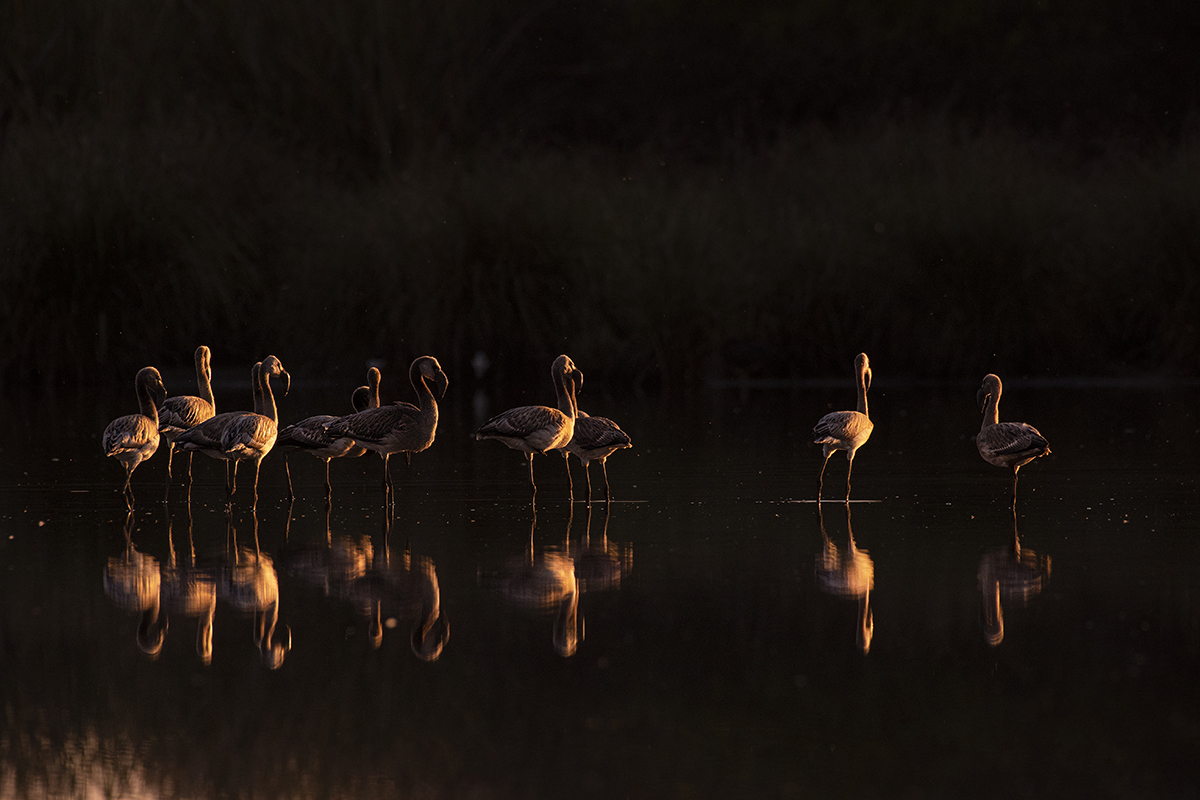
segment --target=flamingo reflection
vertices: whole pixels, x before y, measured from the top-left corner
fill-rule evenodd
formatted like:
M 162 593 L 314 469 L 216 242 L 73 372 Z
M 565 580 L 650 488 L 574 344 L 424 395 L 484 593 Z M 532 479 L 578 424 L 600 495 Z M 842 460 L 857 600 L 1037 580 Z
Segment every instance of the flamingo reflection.
M 385 517 L 382 546 L 373 551 L 370 568 L 346 585 L 346 596 L 370 618 L 369 635 L 374 648 L 381 647 L 385 627 L 395 625 L 393 616 L 384 621 L 383 610 L 402 619 L 416 619 L 409 639 L 412 652 L 421 660 L 433 662 L 439 658 L 449 638 L 450 626 L 440 603 L 440 590 L 434 564 L 428 557 L 412 555 L 406 540 L 404 551 L 394 555 L 388 541 L 391 517 Z
M 127 513 L 124 525 L 125 547 L 121 556 L 108 559 L 104 574 L 104 591 L 119 609 L 141 614 L 135 638 L 138 646 L 144 653 L 156 659 L 162 650 L 166 631 L 166 621 L 159 618 L 161 598 L 161 578 L 158 560 L 136 550 L 132 540 L 134 516 L 131 508 Z
M 1019 537 L 1016 514 L 1014 509 L 1012 541 L 1008 545 L 990 550 L 982 556 L 978 570 L 978 581 L 983 600 L 985 638 L 990 646 L 998 646 L 1004 638 L 1004 624 L 1002 602 L 1015 602 L 1025 605 L 1040 593 L 1051 574 L 1051 558 L 1047 555 L 1042 555 L 1021 546 Z
M 168 564 L 161 569 L 162 601 L 165 613 L 198 618 L 196 646 L 197 653 L 204 664 L 211 664 L 213 649 L 213 627 L 217 596 L 215 576 L 209 570 L 197 567 L 192 532 L 191 510 L 188 506 L 188 554 L 181 564 L 177 558 L 171 525 L 168 517 L 168 533 L 169 555 Z
M 821 589 L 828 594 L 839 597 L 854 598 L 858 599 L 858 620 L 856 642 L 864 655 L 869 652 L 873 636 L 873 615 L 870 605 L 870 593 L 873 588 L 874 564 L 867 552 L 857 548 L 852 531 L 850 505 L 846 502 L 847 546 L 840 550 L 826 532 L 821 503 L 817 504 L 821 532 L 824 544 L 823 550 L 816 558 L 816 573 Z
M 369 536 L 353 537 L 333 534 L 330 518 L 331 508 L 327 503 L 325 510 L 325 537 L 318 545 L 290 548 L 284 558 L 285 572 L 310 586 L 320 588 L 327 597 L 346 597 L 351 582 L 364 576 L 373 560 L 373 545 Z M 292 511 L 289 506 L 289 525 Z
M 547 547 L 535 551 L 534 536 L 537 521 L 535 512 L 532 516 L 528 546 L 522 556 L 511 558 L 498 570 L 479 573 L 480 582 L 500 594 L 512 605 L 533 613 L 555 613 L 552 638 L 554 648 L 559 655 L 566 657 L 573 655 L 584 636 L 582 615 L 578 611 L 580 586 L 576 576 L 575 563 L 563 548 Z M 570 520 L 569 516 L 566 539 L 570 538 Z
M 601 591 L 619 588 L 623 576 L 631 572 L 633 560 L 632 544 L 624 543 L 610 543 L 607 535 L 611 506 L 605 504 L 602 529 L 599 539 L 593 541 L 591 537 L 592 507 L 588 507 L 584 536 L 582 542 L 582 548 L 573 554 L 575 576 L 581 592 Z
M 255 628 L 254 641 L 266 666 L 271 669 L 279 669 L 291 647 L 291 632 L 285 627 L 284 641 L 274 642 L 274 634 L 278 622 L 279 606 L 278 576 L 271 557 L 258 548 L 257 517 L 254 516 L 255 548 L 238 547 L 231 519 L 229 525 L 226 559 L 219 573 L 217 589 L 222 600 L 234 609 L 253 615 Z

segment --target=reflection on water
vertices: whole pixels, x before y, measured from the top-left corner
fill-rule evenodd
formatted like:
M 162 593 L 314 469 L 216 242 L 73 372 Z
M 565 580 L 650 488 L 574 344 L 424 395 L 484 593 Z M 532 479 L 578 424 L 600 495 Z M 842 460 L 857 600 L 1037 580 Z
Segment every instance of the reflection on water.
M 125 545 L 122 555 L 108 559 L 104 573 L 104 589 L 109 598 L 121 609 L 139 614 L 140 618 L 136 631 L 136 643 L 141 650 L 151 657 L 157 657 L 163 646 L 166 628 L 159 620 L 161 597 L 161 575 L 158 561 L 153 557 L 138 551 L 133 544 L 134 511 L 131 506 L 127 513 L 124 527 Z
M 171 516 L 167 514 L 169 556 L 168 565 L 161 570 L 162 597 L 163 609 L 168 619 L 171 614 L 197 619 L 196 651 L 202 662 L 207 665 L 211 663 L 213 652 L 213 627 L 217 598 L 216 581 L 212 571 L 197 566 L 192 531 L 192 516 L 190 505 L 188 511 L 187 541 L 188 547 L 183 563 L 178 560 L 171 526 Z
M 633 558 L 632 543 L 611 543 L 608 538 L 608 526 L 612 507 L 611 503 L 605 503 L 600 534 L 596 540 L 592 538 L 593 507 L 589 503 L 587 510 L 585 533 L 579 546 L 573 554 L 574 569 L 580 592 L 585 593 L 619 589 L 622 578 L 632 570 Z
M 129 512 L 125 526 L 126 544 L 122 555 L 108 559 L 104 576 L 105 593 L 120 608 L 140 614 L 136 639 L 139 649 L 155 658 L 163 649 L 171 614 L 197 618 L 196 652 L 205 665 L 212 662 L 214 619 L 218 599 L 237 612 L 253 617 L 252 638 L 264 664 L 272 670 L 281 666 L 291 647 L 291 633 L 285 626 L 284 635 L 277 641 L 275 637 L 279 618 L 279 593 L 278 578 L 272 559 L 258 548 L 257 517 L 254 518 L 254 548 L 239 546 L 231 516 L 227 522 L 227 546 L 216 569 L 199 566 L 196 561 L 191 525 L 192 518 L 190 505 L 188 511 L 188 551 L 182 562 L 177 557 L 169 511 L 167 515 L 167 543 L 169 554 L 167 565 L 163 568 L 156 559 L 137 550 L 132 540 L 133 510 Z
M 450 635 L 450 627 L 441 605 L 440 590 L 434 565 L 431 559 L 411 554 L 407 540 L 402 553 L 394 554 L 389 543 L 390 521 L 387 517 L 381 546 L 373 549 L 369 567 L 344 585 L 344 596 L 370 619 L 369 638 L 375 648 L 381 647 L 385 627 L 394 628 L 399 620 L 415 619 L 410 638 L 412 653 L 424 661 L 437 661 Z
M 1012 538 L 1007 545 L 989 550 L 982 556 L 978 570 L 978 582 L 983 600 L 985 638 L 990 645 L 998 646 L 1004 638 L 1004 624 L 1002 603 L 1015 602 L 1024 606 L 1042 591 L 1050 576 L 1051 566 L 1050 556 L 1039 554 L 1022 546 L 1019 537 L 1016 513 L 1014 507 Z
M 563 657 L 573 656 L 584 637 L 584 619 L 579 607 L 581 594 L 619 589 L 622 578 L 632 570 L 633 553 L 631 544 L 609 542 L 607 533 L 612 504 L 605 503 L 599 537 L 592 538 L 593 505 L 588 504 L 585 532 L 577 548 L 572 543 L 571 530 L 574 519 L 574 507 L 570 507 L 562 544 L 535 546 L 537 514 L 532 510 L 527 546 L 521 555 L 508 557 L 500 567 L 487 569 L 480 567 L 478 577 L 480 584 L 500 595 L 513 607 L 538 615 L 554 615 L 551 637 L 554 650 Z
M 536 511 L 531 509 L 531 521 L 527 547 L 522 555 L 509 557 L 499 569 L 479 570 L 480 583 L 499 594 L 514 606 L 538 614 L 553 613 L 552 641 L 555 651 L 567 658 L 574 654 L 583 635 L 583 621 L 578 612 L 579 586 L 575 573 L 575 566 L 565 546 L 552 546 L 536 548 L 534 544 L 537 521 Z M 569 544 L 571 519 L 569 515 L 564 541 Z
M 264 664 L 271 669 L 279 669 L 291 647 L 291 630 L 286 628 L 281 641 L 275 641 L 274 636 L 279 617 L 280 597 L 277 572 L 271 557 L 259 549 L 257 513 L 252 513 L 254 532 L 254 549 L 239 546 L 231 514 L 228 518 L 227 548 L 218 575 L 217 585 L 219 597 L 237 611 L 250 614 L 253 619 L 253 640 Z
M 392 520 L 389 507 L 384 520 L 380 543 L 377 548 L 369 536 L 334 535 L 330 521 L 330 506 L 326 504 L 324 540 L 318 544 L 290 548 L 285 559 L 285 572 L 309 585 L 321 589 L 325 596 L 351 605 L 368 620 L 369 641 L 376 650 L 382 646 L 385 630 L 394 628 L 403 620 L 414 620 L 409 640 L 412 652 L 423 661 L 437 661 L 450 637 L 449 622 L 441 603 L 441 593 L 434 563 L 431 558 L 412 554 L 407 538 L 402 552 L 395 552 L 389 543 Z M 289 524 L 292 510 L 289 506 Z
M 820 536 L 811 526 L 811 506 L 789 502 L 816 481 L 820 465 L 797 457 L 806 437 L 779 439 L 781 420 L 803 430 L 814 415 L 802 392 L 769 405 L 629 419 L 646 444 L 625 463 L 636 502 L 567 506 L 561 473 L 533 519 L 504 466 L 473 455 L 467 430 L 447 407 L 444 440 L 421 464 L 392 524 L 380 517 L 376 474 L 360 464 L 334 471 L 334 503 L 288 504 L 282 460 L 264 463 L 259 512 L 226 517 L 220 475 L 197 474 L 191 504 L 143 502 L 128 516 L 92 439 L 63 437 L 55 457 L 0 460 L 0 709 L 0 796 L 295 797 L 596 797 L 918 795 L 1028 796 L 1030 788 L 1104 796 L 1191 796 L 1198 658 L 1196 470 L 1180 430 L 1193 430 L 1199 404 L 1151 396 L 1043 412 L 1062 444 L 1022 497 L 1021 532 L 970 438 L 979 421 L 970 403 L 879 391 L 875 456 L 859 465 L 875 503 L 818 506 Z M 1067 750 L 1081 756 L 1069 775 L 1058 756 Z M 144 465 L 146 479 L 165 473 L 165 459 Z M 886 636 L 872 639 L 877 605 Z
M 864 655 L 869 652 L 873 635 L 873 615 L 870 605 L 870 594 L 874 586 L 874 564 L 867 551 L 857 548 L 851 526 L 851 506 L 847 501 L 844 505 L 846 518 L 846 546 L 840 549 L 827 533 L 822 509 L 823 503 L 817 503 L 820 528 L 824 546 L 816 558 L 816 574 L 819 585 L 824 592 L 834 596 L 856 599 L 858 603 L 858 622 L 856 632 L 857 645 Z

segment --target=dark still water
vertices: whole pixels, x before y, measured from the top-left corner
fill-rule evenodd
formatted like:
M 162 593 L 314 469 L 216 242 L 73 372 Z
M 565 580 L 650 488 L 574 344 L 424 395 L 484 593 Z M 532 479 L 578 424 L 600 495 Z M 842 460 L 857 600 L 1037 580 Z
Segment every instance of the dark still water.
M 394 458 L 395 518 L 384 513 L 377 456 L 332 463 L 333 503 L 326 509 L 321 462 L 301 454 L 290 459 L 300 498 L 288 507 L 281 455 L 264 461 L 257 514 L 241 490 L 225 514 L 223 465 L 198 455 L 189 503 L 180 458 L 167 502 L 165 450 L 137 470 L 132 518 L 120 498 L 121 468 L 101 456 L 99 438 L 107 421 L 134 409 L 132 391 L 38 408 L 9 402 L 0 470 L 0 797 L 347 798 L 988 796 L 1193 797 L 1200 793 L 1200 526 L 1197 494 L 1200 390 L 1036 386 L 1011 381 L 1000 418 L 1029 421 L 1047 435 L 1054 452 L 1023 469 L 1014 531 L 1007 473 L 980 460 L 971 438 L 980 423 L 973 384 L 951 389 L 872 389 L 873 437 L 855 458 L 853 504 L 813 502 L 821 456 L 805 439 L 818 416 L 853 403 L 852 387 L 709 393 L 683 408 L 647 401 L 584 407 L 620 421 L 635 445 L 609 458 L 613 506 L 568 504 L 561 460 L 539 457 L 536 516 L 528 503 L 523 459 L 497 442 L 474 442 L 472 405 L 450 392 L 435 445 L 406 465 Z M 284 422 L 348 405 L 343 393 L 297 391 L 279 403 Z M 844 486 L 846 459 L 835 454 L 825 480 L 828 498 Z

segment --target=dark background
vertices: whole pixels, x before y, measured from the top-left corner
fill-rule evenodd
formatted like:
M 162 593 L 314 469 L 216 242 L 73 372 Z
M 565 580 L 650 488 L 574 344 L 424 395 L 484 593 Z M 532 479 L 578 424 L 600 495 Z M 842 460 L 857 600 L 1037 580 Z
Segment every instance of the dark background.
M 186 367 L 197 343 L 212 346 L 218 371 L 276 353 L 292 368 L 358 381 L 366 358 L 403 366 L 422 351 L 437 354 L 454 378 L 468 375 L 471 356 L 484 349 L 502 380 L 540 381 L 552 356 L 567 350 L 612 392 L 685 389 L 707 380 L 791 379 L 845 373 L 855 352 L 866 349 L 884 376 L 975 380 L 986 370 L 1027 375 L 1196 376 L 1199 229 L 1196 10 L 1187 2 L 813 2 L 443 3 L 205 3 L 114 1 L 4 4 L 0 8 L 0 202 L 1 375 L 7 390 L 95 380 L 126 382 L 139 366 Z

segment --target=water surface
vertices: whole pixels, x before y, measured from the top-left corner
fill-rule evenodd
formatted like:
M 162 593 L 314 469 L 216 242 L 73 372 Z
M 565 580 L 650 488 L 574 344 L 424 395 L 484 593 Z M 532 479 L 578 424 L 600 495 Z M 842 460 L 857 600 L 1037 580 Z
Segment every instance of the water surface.
M 710 392 L 681 408 L 651 400 L 590 407 L 621 422 L 636 446 L 610 458 L 613 505 L 566 502 L 566 472 L 559 458 L 540 458 L 537 513 L 529 505 L 522 457 L 495 442 L 473 442 L 473 406 L 448 397 L 434 448 L 393 468 L 398 497 L 394 516 L 383 507 L 377 456 L 333 464 L 333 505 L 325 507 L 321 463 L 300 454 L 290 462 L 300 497 L 289 507 L 280 458 L 264 461 L 256 513 L 241 490 L 226 513 L 222 465 L 198 456 L 189 503 L 178 461 L 169 495 L 161 453 L 137 471 L 132 518 L 119 495 L 121 470 L 98 451 L 104 424 L 129 410 L 131 398 L 8 404 L 6 418 L 29 422 L 9 435 L 0 465 L 0 644 L 5 712 L 0 733 L 0 796 L 269 797 L 585 797 L 1087 795 L 1104 797 L 1197 795 L 1200 733 L 1200 593 L 1195 444 L 1200 434 L 1196 388 L 1023 387 L 1013 382 L 1001 418 L 1029 420 L 1049 438 L 1054 453 L 1023 469 L 1015 522 L 1009 506 L 1009 477 L 976 455 L 974 387 L 872 389 L 875 434 L 856 459 L 851 505 L 843 504 L 845 460 L 830 460 L 824 505 L 814 502 L 821 454 L 805 440 L 818 416 L 853 400 L 850 388 Z M 342 393 L 301 389 L 279 403 L 284 422 L 346 405 Z M 236 570 L 274 577 L 276 603 L 265 609 L 231 588 Z M 157 616 L 117 582 L 137 572 L 160 581 Z M 188 607 L 179 597 L 180 576 L 195 596 L 216 598 Z

